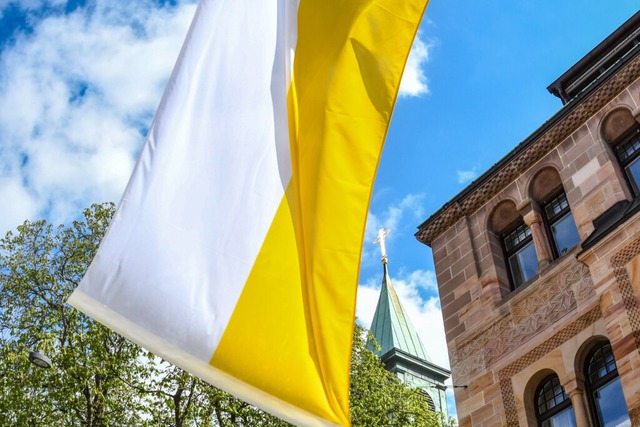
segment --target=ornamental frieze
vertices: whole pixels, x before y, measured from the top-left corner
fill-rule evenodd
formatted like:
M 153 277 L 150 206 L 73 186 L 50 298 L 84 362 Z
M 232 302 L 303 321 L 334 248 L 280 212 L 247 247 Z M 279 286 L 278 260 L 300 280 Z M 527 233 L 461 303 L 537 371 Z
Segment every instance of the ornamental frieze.
M 529 289 L 509 302 L 510 313 L 494 322 L 488 327 L 473 337 L 469 337 L 450 354 L 452 370 L 457 382 L 462 382 L 483 371 L 506 355 L 515 351 L 541 332 L 548 328 L 569 313 L 576 309 L 578 299 L 582 300 L 594 295 L 593 284 L 588 268 L 573 257 L 565 268 L 543 281 L 530 284 Z

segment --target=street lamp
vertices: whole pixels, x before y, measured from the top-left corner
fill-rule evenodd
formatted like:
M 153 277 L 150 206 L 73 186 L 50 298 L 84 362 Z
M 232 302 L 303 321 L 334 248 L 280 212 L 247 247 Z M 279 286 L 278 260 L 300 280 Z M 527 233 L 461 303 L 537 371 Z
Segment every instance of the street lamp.
M 49 357 L 42 353 L 37 351 L 29 351 L 29 358 L 30 362 L 37 366 L 41 368 L 51 368 L 52 364 L 52 363 Z
M 468 388 L 468 385 L 459 385 L 455 384 L 445 385 L 439 385 L 439 383 L 436 387 L 441 390 L 451 389 L 458 388 Z

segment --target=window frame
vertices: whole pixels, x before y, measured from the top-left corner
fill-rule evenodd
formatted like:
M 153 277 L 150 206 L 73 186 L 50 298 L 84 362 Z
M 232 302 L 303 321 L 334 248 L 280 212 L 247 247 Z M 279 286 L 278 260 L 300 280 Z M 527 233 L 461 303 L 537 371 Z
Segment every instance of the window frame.
M 537 262 L 537 250 L 533 241 L 532 229 L 525 223 L 523 218 L 510 227 L 507 227 L 507 231 L 500 234 L 500 239 L 504 256 L 505 266 L 507 270 L 510 284 L 512 290 L 516 290 L 535 276 L 535 272 L 531 277 L 525 279 L 520 283 L 517 282 L 510 262 L 510 258 L 519 253 L 523 249 L 530 244 L 533 245 L 533 249 L 536 256 L 536 264 Z M 517 232 L 521 227 L 525 233 L 528 232 L 524 239 L 512 244 L 510 248 L 508 248 L 507 239 L 513 234 Z
M 559 190 L 555 192 L 544 201 L 541 204 L 541 210 L 543 215 L 545 227 L 552 252 L 553 260 L 557 259 L 563 256 L 580 243 L 580 238 L 578 233 L 578 241 L 574 246 L 563 253 L 560 253 L 553 230 L 554 225 L 558 224 L 570 215 L 577 230 L 577 225 L 575 221 L 566 193 L 562 187 Z M 566 207 L 561 208 L 560 212 L 554 212 L 550 215 L 547 208 L 552 205 L 560 196 L 564 196 L 564 200 L 566 203 Z
M 601 341 L 593 346 L 593 348 L 589 351 L 585 360 L 583 369 L 585 381 L 585 387 L 587 395 L 589 410 L 595 427 L 599 427 L 603 426 L 602 415 L 600 412 L 598 404 L 596 400 L 595 393 L 615 380 L 620 378 L 617 368 L 617 363 L 609 341 Z M 597 353 L 608 346 L 613 359 L 614 369 L 610 371 L 605 362 L 605 367 L 608 372 L 604 375 L 594 381 L 591 380 L 590 370 L 594 357 Z M 625 401 L 624 403 L 628 414 L 628 409 Z
M 569 408 L 573 411 L 572 403 L 570 397 L 566 394 L 557 374 L 553 373 L 543 378 L 538 385 L 534 394 L 534 405 L 537 423 L 540 427 L 544 421 L 549 420 Z M 555 381 L 557 382 L 557 386 L 561 389 L 564 400 L 550 409 L 546 409 L 546 411 L 541 413 L 540 408 L 539 399 L 542 392 L 543 392 L 546 385 Z M 575 419 L 575 411 L 574 413 L 574 421 Z M 555 390 L 556 386 L 552 388 Z
M 634 149 L 633 153 L 624 158 L 621 154 L 621 147 L 632 144 L 635 140 L 640 146 L 640 125 L 628 132 L 616 142 L 611 144 L 611 148 L 621 169 L 628 186 L 635 198 L 640 196 L 640 182 L 637 182 L 633 176 L 627 168 L 633 163 L 640 158 L 640 147 Z

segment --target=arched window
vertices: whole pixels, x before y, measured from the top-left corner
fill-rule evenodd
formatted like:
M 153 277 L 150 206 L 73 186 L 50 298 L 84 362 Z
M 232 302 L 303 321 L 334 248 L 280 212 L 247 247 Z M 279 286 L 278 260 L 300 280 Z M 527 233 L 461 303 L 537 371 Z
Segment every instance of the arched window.
M 551 167 L 546 167 L 538 172 L 531 182 L 529 191 L 530 197 L 540 205 L 550 242 L 553 258 L 557 258 L 563 255 L 578 244 L 581 240 L 558 171 Z
M 640 128 L 632 114 L 627 108 L 620 108 L 610 112 L 603 122 L 601 130 L 602 137 L 612 148 L 628 183 L 635 196 L 640 196 Z
M 435 404 L 433 400 L 429 394 L 423 390 L 420 390 L 419 393 L 425 401 L 431 411 L 435 412 L 436 410 Z
M 574 413 L 569 396 L 565 393 L 557 375 L 553 374 L 543 379 L 535 394 L 535 402 L 538 425 L 542 427 L 575 427 L 576 425 Z
M 530 228 L 525 224 L 522 216 L 518 211 L 514 202 L 510 200 L 505 200 L 498 204 L 490 216 L 489 224 L 489 228 L 500 242 L 504 257 L 500 259 L 500 263 L 505 266 L 509 276 L 509 280 L 512 289 L 516 289 L 535 275 L 538 264 L 537 257 Z
M 585 376 L 595 425 L 599 427 L 624 427 L 631 426 L 628 412 L 610 343 L 605 341 L 593 348 L 587 357 L 585 367 Z
M 614 148 L 620 164 L 624 171 L 627 179 L 633 191 L 636 196 L 640 195 L 640 128 L 636 128 L 636 130 L 626 137 L 620 143 L 616 144 Z

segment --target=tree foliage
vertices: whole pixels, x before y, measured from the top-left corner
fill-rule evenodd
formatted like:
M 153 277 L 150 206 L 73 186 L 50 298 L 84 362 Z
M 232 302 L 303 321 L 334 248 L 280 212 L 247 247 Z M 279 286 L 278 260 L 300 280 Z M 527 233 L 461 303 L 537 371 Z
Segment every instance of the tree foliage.
M 245 403 L 158 358 L 67 305 L 65 301 L 78 284 L 96 251 L 114 212 L 113 204 L 92 205 L 84 211 L 84 218 L 68 227 L 54 227 L 45 221 L 26 222 L 0 240 L 0 425 L 31 426 L 200 426 L 284 426 L 288 424 Z M 363 329 L 356 325 L 351 370 L 351 413 L 353 426 L 442 426 L 441 420 L 432 413 L 417 392 L 401 384 L 396 377 L 385 370 L 377 357 L 367 349 Z M 40 350 L 52 359 L 52 368 L 40 369 L 28 361 L 29 350 Z
M 409 387 L 400 381 L 398 377 L 384 369 L 384 365 L 377 356 L 366 348 L 367 340 L 375 342 L 372 336 L 361 326 L 356 324 L 352 348 L 350 404 L 352 427 L 389 426 L 431 426 L 454 427 L 458 424 L 453 420 L 446 420 L 442 414 L 432 412 L 423 396 L 415 389 Z

